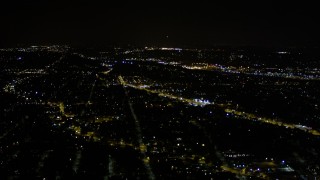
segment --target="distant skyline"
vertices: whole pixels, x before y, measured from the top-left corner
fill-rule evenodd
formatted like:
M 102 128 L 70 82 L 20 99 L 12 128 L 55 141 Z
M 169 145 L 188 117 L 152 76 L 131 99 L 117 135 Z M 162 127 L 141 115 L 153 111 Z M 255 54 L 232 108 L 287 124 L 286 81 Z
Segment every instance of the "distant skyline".
M 320 35 L 319 20 L 315 3 L 308 5 L 305 1 L 297 2 L 280 3 L 276 1 L 240 2 L 217 3 L 204 1 L 191 3 L 181 1 L 174 3 L 170 2 L 154 3 L 137 3 L 133 2 L 113 3 L 93 1 L 82 2 L 72 1 L 64 2 L 62 1 L 17 0 L 8 2 L 1 2 L 0 9 L 1 26 L 0 31 L 0 47 L 7 47 L 21 45 L 66 44 L 74 46 L 103 46 L 118 45 L 157 46 L 184 47 L 210 47 L 218 45 L 226 45 L 291 46 L 320 46 Z

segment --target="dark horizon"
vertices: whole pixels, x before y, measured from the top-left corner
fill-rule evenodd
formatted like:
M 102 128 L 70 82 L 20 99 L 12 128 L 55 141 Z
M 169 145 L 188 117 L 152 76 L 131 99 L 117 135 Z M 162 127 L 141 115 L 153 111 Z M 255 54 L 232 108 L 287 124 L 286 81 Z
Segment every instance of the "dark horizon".
M 79 2 L 73 1 L 69 2 L 49 1 L 44 2 L 35 0 L 28 1 L 16 1 L 4 3 L 1 7 L 0 16 L 2 20 L 0 34 L 0 47 L 12 47 L 22 45 L 66 44 L 77 47 L 86 47 L 125 46 L 129 44 L 135 46 L 197 47 L 236 46 L 296 47 L 311 46 L 320 46 L 319 28 L 317 24 L 319 21 L 313 4 L 291 2 L 286 4 L 273 1 L 255 3 L 251 2 L 223 3 L 213 3 L 205 2 L 189 3 L 185 2 L 148 4 L 149 3 L 129 3 L 117 4 L 97 2 Z

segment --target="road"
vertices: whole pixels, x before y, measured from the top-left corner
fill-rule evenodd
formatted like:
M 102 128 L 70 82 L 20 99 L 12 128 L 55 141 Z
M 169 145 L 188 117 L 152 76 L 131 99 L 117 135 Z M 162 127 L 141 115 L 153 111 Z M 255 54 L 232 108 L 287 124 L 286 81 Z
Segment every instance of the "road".
M 276 126 L 284 127 L 292 129 L 298 129 L 310 134 L 317 136 L 320 136 L 320 132 L 316 130 L 306 126 L 290 123 L 286 123 L 282 122 L 278 119 L 275 119 L 263 117 L 253 114 L 245 112 L 234 110 L 236 109 L 229 108 L 233 106 L 229 104 L 216 104 L 212 102 L 199 101 L 199 100 L 194 99 L 190 99 L 173 95 L 164 93 L 154 90 L 152 90 L 145 88 L 147 86 L 138 86 L 127 83 L 124 80 L 121 76 L 119 76 L 119 80 L 123 86 L 127 86 L 136 89 L 145 91 L 149 93 L 156 94 L 159 96 L 171 99 L 176 100 L 193 105 L 200 106 L 214 105 L 224 109 L 225 112 L 230 114 L 235 115 L 244 119 L 254 121 L 258 121 L 263 123 L 270 124 Z
M 146 148 L 147 146 L 143 143 L 141 130 L 140 123 L 140 122 L 135 113 L 133 107 L 132 102 L 130 101 L 128 92 L 126 88 L 126 84 L 121 76 L 118 77 L 120 83 L 123 87 L 125 94 L 128 100 L 128 104 L 130 109 L 131 114 L 134 120 L 136 133 L 137 134 L 137 138 L 139 145 L 140 154 L 141 154 L 143 158 L 143 162 L 147 172 L 150 180 L 154 180 L 155 178 L 155 176 L 151 168 L 149 161 L 149 157 L 147 157 L 146 152 L 147 148 Z

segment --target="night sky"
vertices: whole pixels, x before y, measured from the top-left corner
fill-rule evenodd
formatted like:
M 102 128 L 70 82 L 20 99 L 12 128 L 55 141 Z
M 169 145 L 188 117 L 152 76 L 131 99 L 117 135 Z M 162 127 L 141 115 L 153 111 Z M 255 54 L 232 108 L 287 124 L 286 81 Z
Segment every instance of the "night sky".
M 61 1 L 29 0 L 11 0 L 0 4 L 0 46 L 4 47 L 24 45 L 38 45 L 65 44 L 75 46 L 89 46 L 130 45 L 149 46 L 202 47 L 210 47 L 218 45 L 233 45 L 240 46 L 247 45 L 270 46 L 316 46 L 320 44 L 318 9 L 316 4 L 309 4 L 305 1 L 282 3 L 278 1 L 233 2 L 216 3 L 203 1 L 185 2 L 181 1 L 177 2 L 164 1 L 157 3 L 148 3 L 136 1 L 115 3 L 96 1 L 72 1 L 65 2 Z

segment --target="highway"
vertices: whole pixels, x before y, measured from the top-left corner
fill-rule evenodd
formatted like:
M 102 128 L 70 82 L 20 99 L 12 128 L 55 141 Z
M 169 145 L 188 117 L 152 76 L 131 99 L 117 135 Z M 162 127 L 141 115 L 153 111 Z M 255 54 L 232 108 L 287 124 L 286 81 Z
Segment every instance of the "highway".
M 206 101 L 198 100 L 194 99 L 190 99 L 173 95 L 160 92 L 153 90 L 151 90 L 144 87 L 146 86 L 138 86 L 126 83 L 120 75 L 119 78 L 119 79 L 122 85 L 130 87 L 136 89 L 145 91 L 149 93 L 156 94 L 161 97 L 163 97 L 179 101 L 193 105 L 198 106 L 200 106 L 213 105 L 214 103 Z
M 167 98 L 180 101 L 191 105 L 200 106 L 213 105 L 218 106 L 223 109 L 226 113 L 237 116 L 244 119 L 254 121 L 258 121 L 263 123 L 270 124 L 276 126 L 284 127 L 292 129 L 298 129 L 310 134 L 317 136 L 320 136 L 320 132 L 309 127 L 302 125 L 281 122 L 280 120 L 276 119 L 268 118 L 259 116 L 254 114 L 241 111 L 238 111 L 229 107 L 233 106 L 229 104 L 216 104 L 212 102 L 205 101 L 201 101 L 194 99 L 190 99 L 173 95 L 164 93 L 154 90 L 152 90 L 145 88 L 147 86 L 139 86 L 130 84 L 125 82 L 123 78 L 119 75 L 119 80 L 122 85 L 125 86 L 144 91 L 149 92 L 147 93 L 157 94 L 158 96 Z
M 264 123 L 282 127 L 284 127 L 292 129 L 298 129 L 304 131 L 308 133 L 316 136 L 320 136 L 320 132 L 309 127 L 301 125 L 286 123 L 280 121 L 275 119 L 263 117 L 258 116 L 254 114 L 245 112 L 239 111 L 232 109 L 226 108 L 225 111 L 227 113 L 237 116 L 241 118 L 254 121 L 258 121 Z

